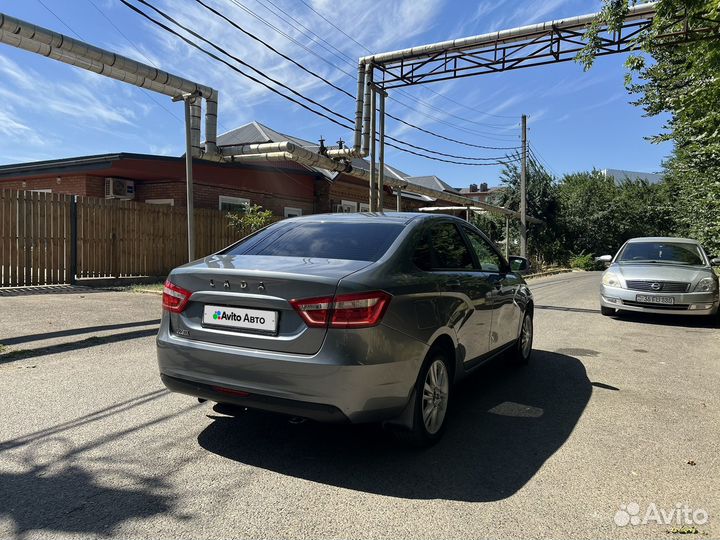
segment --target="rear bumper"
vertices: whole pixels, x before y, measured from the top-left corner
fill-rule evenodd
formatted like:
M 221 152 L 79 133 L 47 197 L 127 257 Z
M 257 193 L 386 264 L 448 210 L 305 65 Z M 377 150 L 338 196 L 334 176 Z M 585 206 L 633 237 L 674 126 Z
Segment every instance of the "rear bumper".
M 216 401 L 332 422 L 371 422 L 391 419 L 400 414 L 407 404 L 423 360 L 428 350 L 427 345 L 383 325 L 366 329 L 329 331 L 319 352 L 313 355 L 297 355 L 216 344 L 189 339 L 174 334 L 169 330 L 168 316 L 163 316 L 157 340 L 158 365 L 163 381 L 170 390 Z M 211 387 L 249 393 L 246 397 L 215 390 Z
M 687 315 L 692 316 L 713 315 L 717 313 L 720 302 L 717 292 L 711 293 L 674 293 L 662 294 L 631 290 L 601 285 L 600 303 L 604 307 L 647 313 Z M 642 295 L 672 297 L 674 301 L 673 305 L 651 304 L 637 302 L 636 298 L 638 294 Z
M 161 380 L 169 390 L 221 403 L 227 403 L 249 408 L 258 409 L 294 416 L 299 416 L 322 422 L 335 423 L 346 423 L 350 421 L 339 409 L 334 406 L 273 397 L 257 394 L 250 394 L 243 396 L 220 390 L 210 385 L 185 380 L 169 376 L 161 373 Z

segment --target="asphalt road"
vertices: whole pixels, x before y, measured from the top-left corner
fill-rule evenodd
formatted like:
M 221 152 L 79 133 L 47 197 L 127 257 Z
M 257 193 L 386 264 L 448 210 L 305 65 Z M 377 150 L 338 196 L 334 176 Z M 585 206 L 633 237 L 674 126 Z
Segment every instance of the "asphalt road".
M 498 363 L 484 368 L 458 390 L 445 437 L 438 445 L 422 451 L 405 449 L 374 426 L 345 427 L 289 423 L 287 419 L 252 412 L 233 420 L 188 397 L 166 393 L 158 378 L 153 339 L 160 313 L 158 296 L 134 293 L 73 291 L 62 294 L 0 295 L 0 342 L 6 346 L 0 356 L 0 537 L 55 538 L 99 536 L 146 538 L 346 538 L 617 537 L 626 538 L 673 537 L 652 517 L 676 511 L 678 503 L 696 511 L 700 531 L 713 539 L 720 536 L 720 334 L 718 322 L 656 317 L 604 318 L 597 305 L 598 273 L 578 273 L 532 281 L 537 303 L 535 353 L 529 367 L 511 368 Z M 642 519 L 653 503 L 656 510 L 647 524 L 616 526 L 630 515 L 621 513 L 629 503 Z

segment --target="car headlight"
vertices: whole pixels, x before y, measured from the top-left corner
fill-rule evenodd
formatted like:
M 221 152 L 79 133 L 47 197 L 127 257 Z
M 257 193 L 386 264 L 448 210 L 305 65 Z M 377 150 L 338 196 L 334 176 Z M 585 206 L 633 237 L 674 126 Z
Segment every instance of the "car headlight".
M 602 279 L 602 284 L 606 286 L 622 288 L 622 283 L 619 277 L 616 273 L 607 271 L 603 274 Z
M 694 292 L 712 292 L 716 290 L 717 286 L 715 279 L 711 277 L 707 277 L 700 280 L 695 287 Z

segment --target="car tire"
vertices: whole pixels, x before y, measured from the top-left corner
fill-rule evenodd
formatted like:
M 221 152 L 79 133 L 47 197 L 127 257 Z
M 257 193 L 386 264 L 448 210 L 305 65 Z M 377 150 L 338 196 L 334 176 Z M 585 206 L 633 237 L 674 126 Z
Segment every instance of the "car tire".
M 603 306 L 601 306 L 600 309 L 602 315 L 605 316 L 611 316 L 616 314 L 616 309 Z
M 446 355 L 437 351 L 431 351 L 420 370 L 415 387 L 414 396 L 415 400 L 413 414 L 412 429 L 395 432 L 396 437 L 404 443 L 417 447 L 429 446 L 437 442 L 442 436 L 445 429 L 452 388 L 451 373 Z
M 534 332 L 532 313 L 526 311 L 523 315 L 522 324 L 520 328 L 520 333 L 510 353 L 512 362 L 519 365 L 528 365 L 532 352 L 532 348 Z

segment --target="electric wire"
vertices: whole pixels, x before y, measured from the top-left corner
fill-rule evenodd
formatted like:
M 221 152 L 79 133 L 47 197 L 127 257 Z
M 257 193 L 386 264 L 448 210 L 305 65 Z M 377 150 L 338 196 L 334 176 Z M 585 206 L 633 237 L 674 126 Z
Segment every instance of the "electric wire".
M 351 36 L 314 8 L 304 0 L 300 0 L 300 2 L 339 32 L 369 53 L 373 52 L 366 46 Z M 448 101 L 473 112 L 493 117 L 500 118 L 514 119 L 514 116 L 506 115 L 500 115 L 491 113 L 474 108 L 431 89 L 427 88 L 428 91 Z
M 297 40 L 252 10 L 245 6 L 237 0 L 230 0 L 234 5 L 261 22 L 279 34 L 300 47 L 326 64 L 335 69 L 340 71 L 352 80 L 356 82 L 356 75 L 333 63 Z M 476 124 L 482 127 L 507 127 L 505 126 L 490 125 L 459 116 L 435 106 L 428 102 L 414 96 L 403 90 L 399 89 L 398 92 L 407 98 L 423 106 L 437 111 L 448 116 L 455 118 L 461 121 Z M 444 123 L 451 127 L 490 139 L 504 140 L 495 133 L 483 132 L 460 127 L 446 121 Z M 437 119 L 424 111 L 416 109 L 404 103 L 398 99 L 391 96 L 388 99 L 401 104 L 413 111 L 429 118 Z M 355 60 L 344 54 L 348 60 L 348 63 L 355 68 L 356 66 Z M 303 31 L 291 24 L 294 29 L 299 31 L 301 34 L 306 35 Z
M 344 124 L 338 120 L 318 111 L 294 98 L 283 93 L 253 76 L 246 73 L 226 60 L 207 50 L 141 10 L 126 0 L 119 0 L 126 6 L 154 24 L 179 38 L 189 45 L 213 59 L 222 63 L 236 72 L 282 97 L 317 115 L 322 117 L 343 128 L 353 130 L 352 121 L 348 118 L 335 112 L 331 111 L 335 115 L 348 121 L 350 125 Z M 481 163 L 450 160 L 432 156 L 404 148 L 391 143 L 386 143 L 387 146 L 428 159 L 467 166 L 485 166 L 501 164 L 509 161 L 504 158 L 482 158 L 463 156 L 457 156 L 428 149 L 399 140 L 387 135 L 386 138 L 418 150 L 442 156 L 471 160 L 494 161 L 486 163 Z M 233 57 L 218 46 L 211 44 L 217 49 L 228 56 Z M 295 92 L 304 99 L 315 103 L 314 101 Z M 145 0 L 137 0 L 145 5 Z M 155 11 L 161 11 L 154 7 Z M 274 80 L 266 76 L 269 80 Z M 281 82 L 279 84 L 285 87 Z M 244 66 L 246 63 L 241 62 Z
M 48 6 L 41 0 L 37 0 L 39 4 L 43 6 L 46 10 L 66 28 L 80 40 L 85 39 L 71 27 Z M 180 118 L 154 98 L 148 90 L 140 88 L 141 94 L 158 106 L 178 121 L 183 122 Z M 93 5 L 101 14 L 107 18 L 104 13 L 102 13 L 93 3 Z M 92 0 L 88 0 L 91 4 L 92 4 Z
M 338 86 L 331 81 L 313 71 L 287 55 L 281 52 L 265 41 L 248 31 L 244 28 L 221 12 L 208 5 L 202 0 L 194 0 L 198 3 L 217 16 L 221 18 L 229 24 L 249 37 L 292 63 L 310 75 L 335 89 L 350 99 L 355 100 L 355 96 L 346 90 Z M 413 128 L 435 137 L 466 146 L 484 149 L 501 150 L 512 150 L 518 148 L 517 146 L 492 146 L 469 143 L 442 135 L 416 125 L 392 114 L 386 112 L 387 117 Z
M 338 86 L 328 79 L 309 69 L 298 61 L 283 53 L 270 44 L 244 28 L 221 12 L 209 5 L 203 0 L 194 0 L 199 4 L 217 16 L 221 18 L 236 29 L 296 66 L 308 74 L 337 90 L 350 99 L 355 100 L 355 96 L 343 88 Z M 435 137 L 466 146 L 484 149 L 501 150 L 512 150 L 518 148 L 517 146 L 509 147 L 505 147 L 481 145 L 466 142 L 439 134 L 416 125 L 389 113 L 386 113 L 388 117 L 403 124 Z

